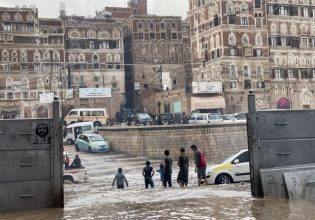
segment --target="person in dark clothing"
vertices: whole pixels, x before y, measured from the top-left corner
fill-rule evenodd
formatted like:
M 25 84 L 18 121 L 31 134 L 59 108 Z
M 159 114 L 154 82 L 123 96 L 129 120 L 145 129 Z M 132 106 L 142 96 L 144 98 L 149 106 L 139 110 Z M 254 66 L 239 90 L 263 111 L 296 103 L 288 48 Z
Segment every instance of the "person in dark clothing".
M 150 165 L 150 161 L 146 161 L 146 165 L 143 170 L 143 173 L 142 173 L 144 177 L 145 183 L 145 188 L 149 188 L 148 187 L 150 184 L 151 188 L 154 188 L 154 183 L 152 179 L 152 177 L 153 177 L 155 173 L 153 169 Z
M 76 154 L 75 158 L 71 164 L 70 169 L 73 169 L 84 168 L 81 163 L 81 160 L 78 154 L 77 156 Z
M 124 174 L 122 172 L 122 168 L 118 168 L 118 170 L 117 174 L 116 174 L 112 184 L 113 187 L 115 185 L 115 181 L 116 183 L 117 189 L 124 189 L 124 183 L 126 183 L 126 186 L 129 187 L 127 179 L 126 179 Z
M 167 187 L 167 183 L 169 187 L 172 187 L 172 182 L 171 178 L 172 174 L 172 160 L 169 156 L 170 154 L 169 150 L 165 150 L 164 152 L 165 156 L 164 163 L 164 177 L 163 186 L 166 187 Z
M 177 181 L 180 187 L 183 187 L 188 185 L 188 181 L 189 163 L 189 159 L 186 155 L 185 152 L 185 148 L 180 148 L 180 155 L 178 159 L 179 172 L 178 173 Z
M 194 154 L 196 168 L 198 180 L 198 186 L 202 185 L 201 184 L 201 183 L 202 178 L 207 186 L 208 184 L 208 182 L 206 176 L 206 166 L 207 168 L 206 160 L 203 153 L 196 145 L 192 145 L 191 148 L 193 150 Z
M 70 164 L 69 166 L 70 160 L 67 154 L 63 157 L 63 162 L 65 167 L 65 171 L 66 170 L 70 169 Z
M 120 112 L 116 112 L 115 116 L 116 120 L 116 123 L 119 124 L 121 120 L 121 113 Z

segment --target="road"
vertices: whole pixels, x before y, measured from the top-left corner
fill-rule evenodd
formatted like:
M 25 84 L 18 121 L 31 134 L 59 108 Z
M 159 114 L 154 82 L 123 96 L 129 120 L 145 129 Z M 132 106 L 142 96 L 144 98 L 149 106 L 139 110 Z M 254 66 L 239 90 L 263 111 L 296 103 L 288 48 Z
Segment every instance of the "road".
M 132 158 L 125 155 L 115 153 L 99 154 L 91 154 L 79 152 L 83 165 L 86 167 L 88 178 L 85 182 L 74 184 L 70 183 L 66 183 L 64 187 L 65 191 L 65 209 L 51 209 L 28 212 L 23 212 L 0 215 L 0 219 L 29 220 L 66 219 L 64 220 L 81 219 L 98 219 L 102 220 L 115 219 L 194 219 L 198 220 L 209 219 L 292 219 L 312 219 L 315 215 L 315 202 L 279 200 L 261 199 L 255 199 L 251 197 L 249 183 L 243 183 L 227 185 L 217 185 L 197 187 L 197 181 L 193 166 L 191 166 L 189 177 L 189 187 L 180 189 L 176 183 L 177 169 L 176 161 L 173 162 L 173 181 L 174 187 L 165 189 L 161 185 L 158 174 L 154 176 L 154 180 L 156 187 L 153 189 L 145 189 L 143 178 L 141 173 L 147 159 L 149 158 L 141 157 Z M 111 186 L 115 174 L 120 166 L 123 170 L 129 182 L 130 187 L 123 190 L 119 190 Z M 74 158 L 76 153 L 73 146 L 66 146 L 65 148 L 70 158 Z M 161 161 L 157 160 L 151 160 L 153 166 L 156 171 Z

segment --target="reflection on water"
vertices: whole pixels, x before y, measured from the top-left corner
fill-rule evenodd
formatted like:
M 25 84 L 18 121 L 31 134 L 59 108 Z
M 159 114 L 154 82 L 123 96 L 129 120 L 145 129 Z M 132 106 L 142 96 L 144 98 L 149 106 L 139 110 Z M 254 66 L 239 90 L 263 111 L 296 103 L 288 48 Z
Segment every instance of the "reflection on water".
M 207 219 L 262 219 L 270 220 L 275 219 L 279 220 L 286 219 L 290 219 L 294 220 L 301 219 L 314 219 L 315 215 L 315 202 L 280 200 L 262 199 L 226 197 L 210 197 L 201 199 L 185 199 L 162 202 L 156 202 L 152 203 L 148 202 L 142 203 L 123 202 L 112 204 L 101 205 L 96 205 L 92 207 L 83 207 L 71 210 L 50 209 L 28 212 L 0 215 L 0 219 L 25 220 L 31 220 L 66 219 L 196 219 L 200 220 Z

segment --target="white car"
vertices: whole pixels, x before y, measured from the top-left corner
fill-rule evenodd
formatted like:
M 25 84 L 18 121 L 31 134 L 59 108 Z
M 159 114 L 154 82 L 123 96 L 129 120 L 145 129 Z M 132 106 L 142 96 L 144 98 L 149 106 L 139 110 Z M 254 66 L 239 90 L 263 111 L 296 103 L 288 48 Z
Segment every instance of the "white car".
M 247 148 L 246 150 L 242 150 L 235 154 L 227 158 L 220 163 L 218 164 L 208 165 L 207 170 L 207 179 L 209 184 L 226 184 L 236 182 L 250 181 L 249 155 Z
M 73 182 L 72 183 L 84 182 L 87 179 L 86 174 L 86 169 L 84 168 L 80 168 L 78 169 L 64 169 L 64 173 L 63 178 L 64 182 L 66 180 Z
M 195 113 L 191 115 L 189 120 L 188 121 L 189 124 L 199 124 L 203 125 L 214 124 L 218 124 L 223 122 L 223 120 L 221 116 L 217 113 Z

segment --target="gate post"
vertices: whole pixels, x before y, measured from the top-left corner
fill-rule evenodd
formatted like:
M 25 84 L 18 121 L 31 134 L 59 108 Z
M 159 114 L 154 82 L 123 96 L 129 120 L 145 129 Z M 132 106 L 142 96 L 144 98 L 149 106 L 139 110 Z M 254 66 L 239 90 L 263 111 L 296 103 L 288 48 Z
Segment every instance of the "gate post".
M 255 95 L 253 91 L 250 91 L 248 97 L 248 104 L 247 125 L 248 145 L 250 160 L 250 172 L 251 186 L 251 190 L 252 196 L 257 197 L 263 197 L 262 183 L 261 182 L 260 173 L 259 148 L 259 119 L 258 115 L 256 111 L 256 99 Z
M 60 122 L 59 103 L 58 101 L 54 101 L 53 104 L 53 142 L 52 157 L 53 163 L 52 178 L 53 178 L 52 185 L 53 183 L 52 190 L 52 197 L 53 207 L 59 208 L 63 208 L 64 206 L 64 198 L 63 177 L 63 148 L 62 144 L 61 137 L 62 130 Z

